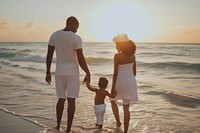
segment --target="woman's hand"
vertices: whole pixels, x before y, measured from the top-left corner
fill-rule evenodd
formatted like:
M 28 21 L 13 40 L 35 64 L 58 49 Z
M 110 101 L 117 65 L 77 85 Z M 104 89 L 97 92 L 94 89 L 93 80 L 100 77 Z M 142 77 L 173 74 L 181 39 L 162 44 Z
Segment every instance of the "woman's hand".
M 116 89 L 114 88 L 111 89 L 111 94 L 115 96 L 117 95 Z

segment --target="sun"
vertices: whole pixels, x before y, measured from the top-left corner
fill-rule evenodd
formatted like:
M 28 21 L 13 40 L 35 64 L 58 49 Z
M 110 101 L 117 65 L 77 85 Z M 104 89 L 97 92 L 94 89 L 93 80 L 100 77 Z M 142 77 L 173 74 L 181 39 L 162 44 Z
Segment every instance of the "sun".
M 120 2 L 116 2 L 108 3 L 105 5 L 100 6 L 97 8 L 93 9 L 88 16 L 87 22 L 87 26 L 85 26 L 90 28 L 85 32 L 88 32 L 88 36 L 89 36 L 96 39 L 94 40 L 100 40 L 112 41 L 112 37 L 118 34 L 127 33 L 131 39 L 139 41 L 142 41 L 149 38 L 154 35 L 153 31 L 154 32 L 156 28 L 156 24 L 151 14 L 145 11 L 142 7 L 129 2 L 122 1 Z

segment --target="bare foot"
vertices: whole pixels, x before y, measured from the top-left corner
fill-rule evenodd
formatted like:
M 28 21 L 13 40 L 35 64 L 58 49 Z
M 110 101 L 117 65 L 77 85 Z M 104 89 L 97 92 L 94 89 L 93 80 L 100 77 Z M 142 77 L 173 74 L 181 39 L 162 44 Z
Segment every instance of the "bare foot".
M 117 122 L 116 126 L 119 127 L 121 126 L 121 122 Z

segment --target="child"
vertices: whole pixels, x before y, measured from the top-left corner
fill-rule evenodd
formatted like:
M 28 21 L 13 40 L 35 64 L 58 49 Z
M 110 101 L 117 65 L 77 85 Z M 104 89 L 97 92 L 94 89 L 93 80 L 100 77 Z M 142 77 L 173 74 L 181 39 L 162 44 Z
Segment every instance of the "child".
M 116 44 L 116 48 L 118 52 L 118 53 L 115 54 L 114 59 L 114 65 L 113 82 L 112 87 L 111 94 L 117 94 L 115 98 L 111 100 L 112 109 L 116 120 L 117 126 L 120 127 L 121 125 L 119 114 L 118 105 L 114 102 L 117 100 L 121 100 L 123 101 L 124 121 L 124 133 L 127 133 L 129 125 L 130 117 L 129 105 L 131 101 L 138 101 L 137 87 L 136 78 L 135 80 L 136 72 L 136 59 L 135 55 L 136 47 L 134 42 L 128 39 L 127 35 L 126 34 L 122 34 L 113 38 L 113 40 Z
M 99 89 L 91 87 L 89 83 L 89 81 L 86 81 L 87 88 L 92 91 L 96 93 L 95 97 L 94 102 L 95 103 L 94 108 L 96 116 L 96 120 L 97 120 L 96 126 L 99 126 L 99 129 L 102 129 L 103 125 L 103 119 L 106 108 L 106 105 L 104 101 L 106 96 L 111 97 L 109 98 L 114 98 L 115 96 L 116 95 L 111 95 L 108 91 L 104 90 L 106 89 L 108 84 L 108 80 L 106 78 L 102 77 L 101 78 L 100 76 L 98 84 L 99 88 Z

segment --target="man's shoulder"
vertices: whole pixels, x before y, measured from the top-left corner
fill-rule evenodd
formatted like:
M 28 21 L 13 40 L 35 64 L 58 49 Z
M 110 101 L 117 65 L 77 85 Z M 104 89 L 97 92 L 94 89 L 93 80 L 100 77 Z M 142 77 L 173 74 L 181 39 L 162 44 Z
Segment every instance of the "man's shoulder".
M 82 38 L 80 36 L 73 32 L 70 32 L 70 35 L 71 33 L 74 37 L 78 38 Z
M 75 38 L 82 38 L 80 36 L 75 33 L 71 31 L 67 31 L 59 30 L 55 32 L 66 34 L 67 34 L 74 37 Z
M 63 30 L 58 30 L 54 32 L 53 31 L 52 36 L 57 34 Z
M 78 42 L 82 42 L 82 40 L 80 36 L 74 33 L 72 34 L 74 35 L 72 35 L 74 39 Z

